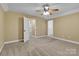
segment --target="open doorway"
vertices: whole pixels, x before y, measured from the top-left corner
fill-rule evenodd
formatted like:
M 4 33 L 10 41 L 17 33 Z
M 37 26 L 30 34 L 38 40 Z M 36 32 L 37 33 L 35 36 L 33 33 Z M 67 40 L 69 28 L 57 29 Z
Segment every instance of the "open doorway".
M 53 35 L 53 20 L 49 20 L 48 23 L 48 36 Z
M 19 22 L 19 39 L 23 41 L 24 42 L 25 42 L 31 39 L 31 37 L 36 37 L 36 20 L 35 19 L 31 19 L 26 17 L 20 17 Z
M 27 42 L 29 39 L 30 41 L 30 39 L 32 35 L 32 26 L 29 18 L 24 17 L 24 42 Z

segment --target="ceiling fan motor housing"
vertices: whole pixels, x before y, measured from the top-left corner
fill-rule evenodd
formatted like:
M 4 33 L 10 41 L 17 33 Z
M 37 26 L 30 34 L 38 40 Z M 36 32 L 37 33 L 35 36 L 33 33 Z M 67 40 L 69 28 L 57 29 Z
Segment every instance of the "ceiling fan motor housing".
M 45 12 L 49 10 L 49 6 L 50 5 L 46 4 L 44 6 L 43 4 L 44 10 Z

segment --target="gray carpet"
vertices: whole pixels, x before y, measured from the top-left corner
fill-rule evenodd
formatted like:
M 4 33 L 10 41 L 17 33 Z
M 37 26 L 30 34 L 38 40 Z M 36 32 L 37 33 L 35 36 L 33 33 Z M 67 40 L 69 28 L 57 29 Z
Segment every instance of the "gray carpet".
M 21 42 L 14 43 L 5 45 L 0 55 L 3 56 L 78 56 L 79 54 L 79 45 L 74 44 L 62 41 L 58 40 L 53 38 L 53 39 L 49 37 L 45 36 L 47 37 L 35 38 L 34 38 L 25 43 Z

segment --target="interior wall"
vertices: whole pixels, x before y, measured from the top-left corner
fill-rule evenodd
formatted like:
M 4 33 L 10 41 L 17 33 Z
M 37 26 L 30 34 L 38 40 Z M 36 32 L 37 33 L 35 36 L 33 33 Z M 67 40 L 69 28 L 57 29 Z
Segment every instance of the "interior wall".
M 42 19 L 37 19 L 36 22 L 36 36 L 40 36 L 47 35 L 47 21 Z
M 0 48 L 1 50 L 1 48 L 4 44 L 4 13 L 2 9 L 1 8 L 0 6 Z M 2 51 L 0 51 L 0 52 L 1 52 Z
M 30 19 L 31 27 L 31 32 L 33 33 L 31 33 L 34 38 L 36 35 L 36 20 L 34 19 Z
M 35 18 L 36 22 L 36 35 L 39 36 L 46 35 L 47 33 L 47 21 L 43 19 L 36 17 L 29 17 L 26 15 L 21 14 L 14 12 L 6 12 L 5 15 L 5 29 L 6 27 L 5 32 L 5 42 L 12 41 L 20 39 L 21 39 L 25 38 L 23 37 L 24 35 L 23 36 L 24 29 L 23 28 L 24 24 L 23 26 L 23 20 L 22 16 L 24 16 L 30 18 L 31 21 L 33 19 L 34 20 Z
M 36 36 L 43 36 L 43 35 L 47 35 L 47 27 L 48 25 L 47 25 L 47 20 L 38 17 L 28 17 L 31 22 L 31 23 L 35 20 L 35 22 L 36 24 L 33 25 L 33 24 L 32 25 L 33 27 L 32 28 L 33 30 L 32 30 L 32 35 L 35 35 L 35 30 L 36 30 Z M 20 33 L 20 38 L 22 39 L 22 38 L 24 38 L 24 36 L 23 33 L 24 31 L 23 31 L 24 29 L 22 29 L 25 26 L 23 25 L 23 21 L 20 22 L 20 25 L 19 25 L 21 30 L 19 32 Z M 36 29 L 35 29 L 35 26 L 36 26 Z M 27 17 L 27 15 L 26 16 Z M 21 19 L 22 20 L 22 19 Z M 23 26 L 23 27 L 22 26 Z
M 31 25 L 33 26 L 32 29 L 33 29 L 32 32 L 33 37 L 34 35 L 39 36 L 47 35 L 47 21 L 43 19 L 39 18 L 37 18 L 33 17 L 35 18 L 30 18 L 28 19 L 32 22 L 31 23 L 33 22 L 34 19 L 36 24 L 32 25 L 34 24 Z M 36 29 L 35 27 L 36 25 Z M 22 23 L 21 22 L 21 24 L 22 24 Z M 36 30 L 37 31 L 35 31 L 35 30 Z M 20 32 L 21 32 L 21 31 L 20 30 Z M 36 35 L 35 33 L 36 32 Z
M 24 39 L 24 21 L 23 16 L 21 17 L 19 17 L 19 27 L 18 32 L 19 30 L 18 35 L 19 40 L 20 39 Z
M 5 42 L 17 40 L 19 39 L 19 17 L 23 16 L 22 15 L 14 12 L 6 12 L 5 15 L 5 29 L 6 27 L 5 32 Z
M 59 17 L 54 19 L 54 36 L 62 38 L 69 39 L 67 40 L 79 41 L 79 13 L 74 13 L 76 14 L 73 14 L 65 16 Z

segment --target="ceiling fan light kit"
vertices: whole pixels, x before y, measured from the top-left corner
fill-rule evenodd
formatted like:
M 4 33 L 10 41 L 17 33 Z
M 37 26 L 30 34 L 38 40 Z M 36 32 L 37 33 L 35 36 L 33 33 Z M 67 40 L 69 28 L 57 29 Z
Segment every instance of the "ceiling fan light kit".
M 47 15 L 51 14 L 47 11 L 49 10 L 48 4 L 47 4 L 43 6 L 44 8 L 44 10 L 43 15 Z
M 43 15 L 49 15 L 49 12 L 47 11 L 45 12 L 44 10 Z
M 50 8 L 50 5 L 48 4 L 44 4 L 42 7 L 44 8 L 40 10 L 37 10 L 37 12 L 42 12 L 41 16 L 44 15 L 45 16 L 49 16 L 54 15 L 52 14 L 56 12 L 56 13 L 60 10 L 57 8 Z

